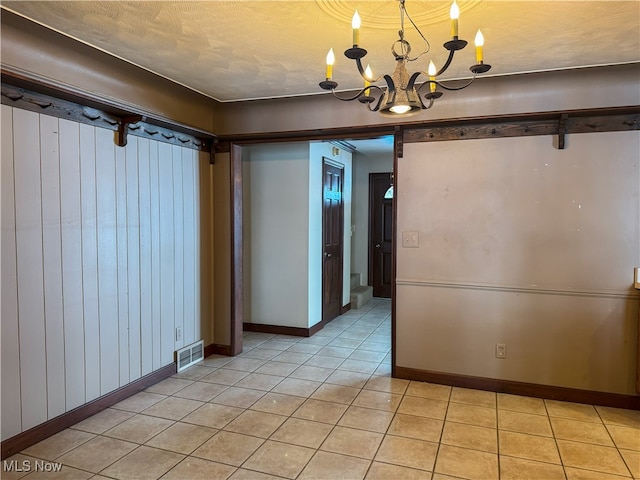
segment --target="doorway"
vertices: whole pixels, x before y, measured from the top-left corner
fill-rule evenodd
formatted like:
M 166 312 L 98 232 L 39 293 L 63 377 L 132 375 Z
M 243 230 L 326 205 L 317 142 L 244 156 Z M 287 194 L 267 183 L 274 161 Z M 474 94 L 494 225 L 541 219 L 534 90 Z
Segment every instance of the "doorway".
M 394 136 L 388 135 L 381 137 L 361 138 L 347 141 L 356 144 L 358 148 L 353 151 L 359 155 L 359 161 L 354 163 L 360 165 L 359 174 L 362 183 L 358 184 L 358 199 L 354 198 L 353 170 L 345 170 L 336 190 L 333 186 L 327 190 L 338 200 L 337 190 L 343 193 L 341 200 L 343 220 L 337 223 L 342 225 L 343 250 L 342 255 L 343 268 L 334 267 L 340 259 L 331 253 L 334 263 L 332 267 L 334 271 L 343 271 L 342 282 L 342 297 L 334 295 L 333 306 L 327 308 L 327 316 L 339 316 L 351 308 L 345 287 L 349 285 L 349 272 L 357 271 L 367 275 L 368 269 L 368 221 L 369 173 L 390 171 L 395 168 L 394 153 Z M 247 297 L 252 291 L 249 285 L 243 288 L 243 284 L 252 278 L 253 270 L 249 267 L 243 276 L 245 261 L 252 262 L 248 252 L 243 253 L 243 243 L 247 242 L 251 235 L 256 233 L 250 223 L 243 222 L 243 210 L 250 208 L 250 204 L 243 205 L 248 199 L 243 194 L 251 193 L 250 197 L 255 196 L 256 191 L 250 184 L 253 175 L 245 175 L 243 171 L 243 151 L 246 153 L 259 145 L 268 146 L 270 151 L 277 152 L 277 156 L 282 158 L 283 149 L 290 152 L 304 142 L 274 142 L 250 143 L 245 145 L 231 144 L 227 157 L 221 155 L 216 157 L 216 166 L 228 172 L 231 185 L 232 206 L 231 211 L 231 243 L 229 247 L 231 254 L 232 289 L 231 294 L 231 322 L 232 326 L 230 354 L 239 354 L 242 350 L 242 335 L 245 313 L 250 314 L 251 310 L 244 311 L 243 304 Z M 311 298 L 313 310 L 318 313 L 318 328 L 304 328 L 310 335 L 324 324 L 323 293 L 325 288 L 320 277 L 330 278 L 332 276 L 324 274 L 324 267 L 330 268 L 331 263 L 324 261 L 324 238 L 319 224 L 317 229 L 310 229 L 309 232 L 317 232 L 317 242 L 313 247 L 314 256 L 309 255 L 309 265 L 316 265 L 318 275 L 308 278 L 318 278 L 309 287 L 320 294 Z M 317 211 L 315 206 L 309 213 L 321 223 L 326 220 L 322 216 L 323 203 L 320 188 L 324 189 L 323 159 L 327 159 L 336 166 L 343 166 L 338 162 L 332 161 L 332 149 L 327 150 L 328 141 L 311 143 L 318 148 L 308 157 L 318 159 L 310 164 L 312 173 L 309 184 L 310 188 L 317 189 L 318 198 Z M 367 149 L 373 143 L 376 148 L 382 147 L 382 154 L 370 153 L 361 142 L 365 140 Z M 265 192 L 279 195 L 291 189 L 282 190 L 281 184 Z M 354 270 L 353 247 L 358 244 L 357 270 Z M 353 219 L 354 210 L 361 208 L 365 209 L 358 217 L 362 221 Z M 309 161 L 301 158 L 291 164 L 304 165 Z M 267 286 L 275 284 L 271 279 L 260 283 Z M 307 317 L 307 310 L 296 316 L 298 319 Z M 346 255 L 348 238 L 352 238 L 348 249 L 350 256 Z M 294 182 L 297 187 L 304 188 L 300 182 Z M 297 330 L 302 330 L 291 324 L 283 328 L 293 327 Z M 339 277 L 332 283 L 340 285 Z M 352 189 L 345 194 L 348 184 Z M 290 177 L 290 165 L 286 177 Z M 279 315 L 269 318 L 280 319 Z M 362 284 L 367 285 L 365 277 Z M 393 290 L 391 294 L 393 309 Z M 322 176 L 323 185 L 319 184 Z M 269 216 L 269 223 L 274 219 Z M 281 270 L 275 270 L 279 275 Z M 340 289 L 334 287 L 336 292 Z M 335 141 L 330 142 L 335 146 Z M 327 291 L 331 290 L 327 285 Z M 297 233 L 290 238 L 296 237 Z M 335 232 L 339 238 L 339 233 Z M 339 309 L 335 306 L 339 304 Z
M 344 218 L 344 205 L 343 198 L 344 166 L 331 163 L 324 157 L 323 162 L 323 180 L 322 233 L 323 239 L 322 282 L 322 322 L 327 323 L 340 315 L 342 307 L 343 285 Z
M 369 180 L 369 270 L 368 274 L 373 288 L 373 297 L 379 297 L 390 298 L 392 293 L 392 259 L 393 221 L 393 175 L 390 171 L 385 173 L 369 173 Z

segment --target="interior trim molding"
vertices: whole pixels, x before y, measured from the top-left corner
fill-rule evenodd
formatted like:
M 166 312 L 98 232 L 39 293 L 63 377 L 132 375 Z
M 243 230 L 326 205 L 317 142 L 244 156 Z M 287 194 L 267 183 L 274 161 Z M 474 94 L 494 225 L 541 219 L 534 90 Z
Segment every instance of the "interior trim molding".
M 327 321 L 321 321 L 308 328 L 302 327 L 296 327 L 276 325 L 243 322 L 243 331 L 266 333 L 281 335 L 286 335 L 306 337 L 312 336 L 324 328 L 324 326 L 332 321 L 334 319 Z M 351 302 L 341 307 L 341 315 L 351 310 Z
M 204 358 L 206 359 L 208 356 L 213 355 L 233 356 L 231 346 L 229 345 L 214 344 L 210 344 L 204 347 Z
M 262 324 L 243 322 L 243 331 L 265 333 L 281 335 L 287 335 L 305 337 L 309 337 L 314 333 L 310 333 L 313 328 L 296 327 L 276 325 L 266 324 Z
M 394 377 L 410 380 L 481 390 L 555 400 L 627 409 L 640 410 L 640 396 L 629 395 L 571 388 L 514 381 L 439 372 L 428 371 L 399 366 L 395 365 Z
M 176 363 L 171 363 L 132 382 L 98 398 L 34 427 L 1 442 L 1 459 L 3 460 L 87 418 L 92 416 L 141 391 L 167 378 L 176 373 Z
M 397 279 L 396 282 L 398 286 L 408 286 L 446 288 L 491 291 L 514 293 L 554 295 L 567 296 L 575 296 L 601 298 L 607 298 L 631 300 L 637 300 L 639 296 L 632 291 L 628 293 L 623 292 L 589 291 L 583 291 L 560 289 L 550 289 L 501 285 L 449 282 L 428 281 L 413 279 Z
M 114 140 L 117 146 L 126 146 L 128 134 L 206 152 L 213 156 L 217 139 L 213 134 L 164 119 L 159 119 L 152 115 L 129 106 L 102 102 L 97 97 L 90 99 L 49 86 L 20 78 L 3 69 L 2 76 L 1 96 L 2 104 L 77 122 L 108 129 L 115 132 Z
M 565 136 L 568 134 L 636 130 L 640 129 L 640 105 L 630 106 L 561 111 L 505 115 L 494 117 L 483 117 L 434 122 L 432 125 L 410 126 L 403 131 L 403 139 L 406 143 L 476 139 L 515 137 L 543 135 L 557 135 L 557 149 L 565 149 Z
M 271 143 L 295 141 L 370 138 L 374 136 L 395 135 L 394 147 L 396 154 L 401 159 L 403 155 L 403 145 L 409 143 L 489 138 L 518 137 L 541 135 L 557 135 L 559 144 L 561 135 L 610 131 L 640 130 L 640 105 L 567 110 L 561 111 L 526 112 L 522 113 L 430 120 L 406 121 L 401 125 L 385 124 L 305 130 L 219 135 L 220 143 L 231 142 L 240 144 Z M 561 120 L 564 120 L 564 128 L 560 131 Z
M 230 202 L 231 210 L 230 215 L 231 223 L 230 227 L 231 233 L 230 277 L 231 289 L 230 307 L 231 311 L 230 338 L 231 355 L 238 355 L 242 352 L 244 308 L 244 293 L 243 270 L 244 261 L 243 240 L 243 193 L 244 185 L 242 169 L 242 147 L 231 143 L 230 150 Z

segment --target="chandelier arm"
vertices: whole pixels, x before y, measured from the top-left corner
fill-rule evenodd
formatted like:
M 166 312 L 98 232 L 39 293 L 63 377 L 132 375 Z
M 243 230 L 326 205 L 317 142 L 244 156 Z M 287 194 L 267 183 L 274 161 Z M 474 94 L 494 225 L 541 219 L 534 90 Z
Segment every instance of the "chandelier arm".
M 378 98 L 376 105 L 372 109 L 371 104 L 372 103 L 367 103 L 367 106 L 371 112 L 377 112 L 379 109 L 381 105 L 384 95 L 380 95 Z M 383 90 L 381 89 L 380 89 L 381 91 Z
M 418 71 L 411 75 L 410 79 L 407 85 L 407 90 L 409 90 L 413 89 L 416 81 L 418 77 L 422 74 L 424 74 L 424 72 Z
M 431 98 L 430 97 L 428 106 L 424 106 L 424 104 L 423 103 L 423 108 L 426 109 L 430 109 L 434 104 L 434 98 Z
M 372 83 L 376 83 L 383 79 L 386 75 L 380 75 L 379 77 L 375 78 L 369 78 L 367 77 L 360 58 L 356 58 L 355 60 L 357 65 L 358 70 L 360 74 L 363 79 Z
M 363 95 L 366 90 L 375 89 L 383 93 L 383 89 L 381 87 L 374 85 L 372 85 L 361 89 L 358 93 L 352 96 L 347 97 L 343 97 L 339 96 L 338 95 L 335 91 L 336 90 L 332 90 L 332 93 L 334 97 L 342 101 L 352 101 L 357 99 Z
M 360 58 L 356 58 L 355 60 L 357 65 L 358 70 L 363 79 L 370 81 L 372 80 L 368 78 L 367 78 Z
M 476 79 L 476 75 L 474 74 L 472 79 L 468 81 L 469 82 L 464 85 L 459 87 L 451 87 L 447 86 L 441 82 L 436 81 L 435 83 L 444 89 L 450 91 L 456 91 L 461 90 L 469 86 Z
M 387 74 L 386 73 L 383 77 L 387 84 L 389 95 L 394 94 L 395 96 L 396 89 L 395 85 L 391 76 Z
M 452 62 L 454 57 L 455 51 L 456 50 L 449 50 L 449 55 L 447 60 L 441 69 L 437 72 L 435 76 L 439 76 L 445 72 L 448 68 Z

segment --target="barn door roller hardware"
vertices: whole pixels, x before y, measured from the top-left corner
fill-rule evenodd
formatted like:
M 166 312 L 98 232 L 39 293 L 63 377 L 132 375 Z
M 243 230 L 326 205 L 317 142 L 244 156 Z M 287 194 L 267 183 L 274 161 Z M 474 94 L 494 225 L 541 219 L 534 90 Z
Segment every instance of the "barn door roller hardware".
M 563 112 L 560 117 L 558 125 L 558 149 L 565 149 L 565 138 L 567 131 L 567 126 L 568 114 Z
M 128 126 L 142 121 L 144 117 L 140 115 L 130 115 L 130 116 L 119 117 L 117 134 L 116 135 L 116 142 L 117 146 L 123 147 L 127 145 L 127 140 Z

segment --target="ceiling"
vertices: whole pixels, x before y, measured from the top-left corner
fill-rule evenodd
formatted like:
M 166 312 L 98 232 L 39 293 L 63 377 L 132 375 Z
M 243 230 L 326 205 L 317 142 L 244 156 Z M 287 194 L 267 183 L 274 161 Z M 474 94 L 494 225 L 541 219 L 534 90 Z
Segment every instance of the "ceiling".
M 325 56 L 332 46 L 337 56 L 333 79 L 339 83 L 339 90 L 362 89 L 362 81 L 352 61 L 340 54 L 352 44 L 351 18 L 356 8 L 362 19 L 360 45 L 369 52 L 362 63 L 371 65 L 374 77 L 392 72 L 395 67 L 390 45 L 397 39 L 400 22 L 398 0 L 296 0 L 132 1 L 1 1 L 1 7 L 222 102 L 326 93 L 317 84 L 325 78 Z M 640 62 L 640 1 L 524 0 L 457 0 L 460 10 L 460 37 L 469 41 L 468 47 L 457 53 L 452 65 L 440 80 L 469 79 L 469 67 L 475 63 L 474 36 L 480 27 L 485 37 L 485 62 L 493 65 L 488 75 L 499 76 L 606 65 Z M 430 59 L 440 68 L 446 59 L 446 51 L 441 45 L 451 37 L 449 13 L 451 0 L 406 0 L 406 10 L 430 43 L 430 51 L 411 64 L 410 71 L 426 71 Z M 367 157 L 393 151 L 392 136 L 377 139 L 349 140 L 349 146 Z M 412 44 L 412 55 L 422 53 L 425 44 L 410 23 L 405 20 L 406 39 Z
M 363 63 L 370 63 L 375 76 L 392 72 L 395 64 L 390 49 L 399 29 L 398 0 L 355 1 L 339 0 L 256 1 L 247 0 L 184 1 L 2 1 L 1 7 L 223 102 L 323 93 L 318 84 L 325 76 L 325 56 L 332 46 L 338 58 L 334 67 L 334 78 L 342 89 L 361 88 L 362 82 L 353 64 L 340 53 L 351 46 L 351 17 L 356 7 L 362 19 L 360 45 L 370 51 Z M 478 28 L 482 29 L 485 39 L 485 62 L 494 66 L 487 75 L 507 75 L 640 61 L 640 1 L 526 0 L 457 0 L 460 8 L 460 36 L 471 44 L 458 53 L 452 65 L 440 80 L 469 78 L 469 66 L 475 63 L 473 39 Z M 450 39 L 449 0 L 406 0 L 406 9 L 431 43 L 431 51 L 410 65 L 410 71 L 426 71 L 429 59 L 440 67 L 447 58 L 441 44 Z M 407 39 L 411 42 L 413 55 L 421 51 L 423 42 L 406 20 Z

